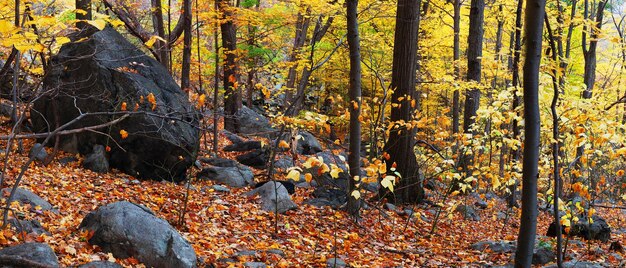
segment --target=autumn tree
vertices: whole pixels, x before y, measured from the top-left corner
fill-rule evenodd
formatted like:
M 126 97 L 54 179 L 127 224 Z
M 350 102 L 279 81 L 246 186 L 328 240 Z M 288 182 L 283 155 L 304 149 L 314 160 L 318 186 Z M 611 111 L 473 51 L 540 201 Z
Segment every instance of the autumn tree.
M 395 90 L 391 97 L 392 105 L 390 119 L 389 137 L 385 146 L 385 151 L 389 157 L 386 161 L 388 171 L 392 172 L 397 171 L 400 175 L 399 181 L 396 192 L 388 197 L 398 203 L 414 203 L 422 200 L 424 193 L 419 178 L 419 169 L 414 150 L 416 129 L 409 124 L 413 119 L 413 114 L 416 103 L 416 58 L 418 39 L 420 0 L 398 0 L 397 7 L 392 72 L 391 88 Z M 386 189 L 381 188 L 381 193 L 384 197 L 388 193 Z
M 191 0 L 183 0 L 183 29 L 184 33 L 183 40 L 183 50 L 181 72 L 181 88 L 186 89 L 190 88 L 190 80 L 191 58 L 191 53 L 192 29 L 192 15 Z
M 350 106 L 350 139 L 348 163 L 350 168 L 350 175 L 348 191 L 348 212 L 355 217 L 359 217 L 359 199 L 360 195 L 358 190 L 357 185 L 360 180 L 360 160 L 361 138 L 361 125 L 360 121 L 361 103 L 361 62 L 358 23 L 357 15 L 358 11 L 358 0 L 347 0 L 347 17 L 348 43 L 350 52 L 350 71 L 349 92 L 351 105 Z
M 525 52 L 526 56 L 523 69 L 524 107 L 524 132 L 525 138 L 524 143 L 522 191 L 522 202 L 519 234 L 517 239 L 518 245 L 515 256 L 515 267 L 531 267 L 536 233 L 538 208 L 537 207 L 537 183 L 539 175 L 538 166 L 540 150 L 540 128 L 539 95 L 538 91 L 539 83 L 539 73 L 542 51 L 542 37 L 545 12 L 545 0 L 528 0 L 525 11 L 525 37 L 526 41 Z
M 233 19 L 232 8 L 228 0 L 220 0 L 219 3 L 220 12 L 222 13 L 221 24 L 220 23 L 223 52 L 225 56 L 225 60 L 223 64 L 223 71 L 224 77 L 223 81 L 224 91 L 224 128 L 229 131 L 234 132 L 238 132 L 239 128 L 238 121 L 235 117 L 239 109 L 242 105 L 241 93 L 237 83 L 239 78 L 236 53 L 237 49 L 237 29 Z
M 475 82 L 474 87 L 466 92 L 463 127 L 464 133 L 473 133 L 472 126 L 476 121 L 476 117 L 480 102 L 480 97 L 481 93 L 479 87 L 481 82 L 482 62 L 482 50 L 484 30 L 484 13 L 485 5 L 484 0 L 471 0 L 470 15 L 467 56 L 468 65 L 467 72 L 467 80 Z M 466 153 L 462 158 L 462 163 L 461 167 L 469 172 L 471 163 L 472 154 Z
M 589 9 L 590 4 L 588 0 L 584 0 L 584 18 L 594 21 L 591 26 L 584 25 L 582 35 L 582 46 L 584 58 L 584 83 L 586 87 L 583 93 L 583 98 L 588 99 L 592 97 L 593 90 L 596 78 L 596 54 L 598 40 L 603 22 L 603 16 L 604 10 L 607 4 L 607 0 L 602 0 L 598 2 L 597 7 L 593 10 L 596 12 L 590 12 Z M 587 37 L 589 34 L 589 42 L 587 43 Z

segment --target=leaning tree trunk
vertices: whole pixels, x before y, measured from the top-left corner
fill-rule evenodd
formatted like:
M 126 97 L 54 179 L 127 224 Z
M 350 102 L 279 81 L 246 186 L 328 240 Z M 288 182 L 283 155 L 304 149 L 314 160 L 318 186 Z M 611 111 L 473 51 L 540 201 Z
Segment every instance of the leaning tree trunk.
M 523 162 L 523 182 L 521 215 L 518 239 L 518 245 L 515 256 L 515 267 L 531 267 L 536 234 L 537 218 L 537 194 L 538 166 L 540 146 L 540 118 L 538 97 L 539 71 L 541 59 L 543 23 L 545 12 L 545 0 L 529 0 L 526 6 L 525 23 L 526 48 L 525 55 L 523 88 L 524 86 L 524 132 L 525 136 Z
M 350 169 L 350 177 L 348 191 L 348 211 L 353 217 L 358 218 L 359 214 L 360 203 L 357 185 L 360 181 L 360 158 L 361 136 L 361 124 L 359 119 L 361 110 L 361 66 L 360 45 L 357 16 L 358 8 L 358 0 L 347 0 L 347 28 L 348 34 L 347 39 L 349 47 L 350 63 L 350 78 L 349 82 L 350 108 L 350 116 L 349 153 L 348 162 Z
M 229 131 L 234 132 L 238 132 L 239 128 L 238 121 L 236 118 L 237 113 L 242 104 L 241 101 L 241 95 L 237 87 L 238 75 L 238 70 L 235 53 L 236 49 L 236 27 L 232 19 L 232 13 L 227 1 L 220 0 L 220 10 L 223 12 L 223 21 L 220 26 L 222 39 L 223 52 L 226 56 L 223 66 L 224 97 L 224 128 Z
M 419 169 L 414 150 L 416 128 L 407 128 L 404 123 L 412 120 L 413 109 L 412 102 L 415 98 L 416 60 L 418 35 L 420 0 L 398 0 L 397 9 L 394 44 L 391 88 L 395 89 L 390 100 L 397 105 L 392 105 L 390 119 L 390 123 L 398 126 L 391 128 L 388 140 L 385 146 L 385 152 L 390 156 L 386 163 L 388 171 L 396 170 L 401 175 L 395 194 L 390 194 L 385 188 L 381 188 L 381 195 L 387 197 L 396 203 L 416 203 L 423 199 L 424 192 L 419 179 Z

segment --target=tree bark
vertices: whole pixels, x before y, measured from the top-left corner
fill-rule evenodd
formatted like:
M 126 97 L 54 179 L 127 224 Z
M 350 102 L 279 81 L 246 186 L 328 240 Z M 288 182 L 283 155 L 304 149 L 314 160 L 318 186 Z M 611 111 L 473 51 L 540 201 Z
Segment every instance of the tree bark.
M 522 203 L 518 245 L 515 256 L 515 267 L 531 267 L 537 224 L 537 191 L 538 167 L 540 144 L 540 117 L 538 97 L 539 71 L 541 59 L 543 23 L 545 12 L 545 0 L 529 0 L 526 6 L 525 23 L 526 49 L 525 53 L 526 57 L 524 65 L 524 79 L 523 83 L 524 91 L 524 116 L 525 122 L 524 129 L 525 139 L 524 143 Z
M 85 20 L 92 20 L 92 15 L 91 0 L 75 0 L 75 5 L 76 9 L 79 9 L 87 13 L 80 12 L 76 12 L 76 19 L 78 20 L 82 20 L 82 21 L 77 23 L 78 28 L 82 29 L 89 24 L 83 21 Z
M 154 30 L 159 36 L 165 40 L 168 40 L 165 34 L 164 21 L 162 9 L 162 4 L 161 0 L 152 0 L 151 3 L 153 11 L 152 14 L 152 21 Z M 165 66 L 168 70 L 170 69 L 169 54 L 169 43 L 158 40 L 156 44 L 156 54 L 157 52 L 159 62 Z
M 583 27 L 582 43 L 584 59 L 584 74 L 583 78 L 586 88 L 583 92 L 583 98 L 588 99 L 592 97 L 593 90 L 595 82 L 596 60 L 596 53 L 598 37 L 602 26 L 604 9 L 608 1 L 599 1 L 595 14 L 595 15 L 588 16 L 588 7 L 589 5 L 588 0 L 585 0 L 585 6 L 584 15 L 585 19 L 594 19 L 595 24 L 595 28 Z M 590 39 L 587 47 L 587 32 L 589 32 Z
M 458 81 L 460 78 L 460 68 L 459 64 L 460 58 L 460 36 L 461 4 L 461 0 L 454 0 L 453 29 L 454 33 L 453 44 L 454 75 L 454 76 Z M 453 95 L 453 102 L 452 115 L 453 113 L 452 132 L 455 133 L 459 133 L 459 125 L 460 103 L 459 105 L 460 94 L 458 89 L 455 89 Z
M 293 45 L 292 50 L 289 57 L 289 62 L 292 62 L 294 64 L 289 68 L 287 80 L 284 104 L 285 108 L 293 101 L 294 89 L 297 74 L 296 72 L 297 66 L 298 54 L 300 50 L 304 45 L 310 23 L 309 12 L 308 8 L 306 14 L 298 14 L 296 25 L 296 31 Z
M 190 88 L 191 53 L 192 31 L 192 13 L 191 0 L 183 0 L 183 14 L 184 24 L 183 53 L 182 57 L 181 76 L 181 89 L 185 90 Z
M 357 186 L 360 181 L 360 158 L 361 136 L 361 124 L 359 119 L 361 111 L 361 66 L 360 45 L 357 14 L 358 12 L 358 0 L 347 0 L 347 28 L 348 34 L 347 38 L 348 42 L 350 59 L 350 69 L 349 92 L 351 105 L 349 105 L 350 113 L 349 155 L 348 162 L 350 169 L 350 175 L 348 191 L 348 213 L 357 219 L 359 216 L 360 200 L 354 197 L 353 192 L 358 191 Z
M 221 31 L 223 52 L 226 55 L 224 65 L 223 63 L 224 81 L 224 128 L 231 132 L 237 133 L 239 129 L 238 121 L 235 117 L 242 104 L 241 95 L 238 88 L 237 82 L 239 77 L 236 56 L 236 27 L 232 19 L 232 13 L 228 4 L 228 1 L 220 0 L 219 6 L 223 15 L 221 20 L 226 20 L 220 24 Z
M 391 89 L 395 89 L 391 97 L 392 103 L 397 105 L 392 105 L 390 119 L 391 123 L 398 127 L 392 127 L 384 151 L 390 156 L 386 163 L 388 171 L 396 170 L 401 176 L 394 194 L 389 194 L 386 188 L 381 188 L 381 195 L 387 197 L 395 203 L 417 203 L 423 199 L 424 192 L 419 179 L 419 169 L 414 150 L 416 128 L 406 128 L 403 123 L 413 120 L 413 101 L 418 102 L 415 98 L 416 60 L 418 37 L 420 0 L 399 0 L 397 4 L 397 10 L 394 43 Z

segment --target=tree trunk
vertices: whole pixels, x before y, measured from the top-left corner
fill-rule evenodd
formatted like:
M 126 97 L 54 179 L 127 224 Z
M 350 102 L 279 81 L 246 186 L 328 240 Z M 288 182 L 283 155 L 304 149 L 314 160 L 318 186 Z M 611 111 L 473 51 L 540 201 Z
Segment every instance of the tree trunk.
M 484 9 L 485 5 L 484 0 L 471 0 L 469 33 L 468 38 L 468 47 L 467 51 L 468 63 L 467 80 L 475 82 L 479 84 L 481 81 L 481 68 L 482 48 L 484 29 Z M 481 92 L 477 87 L 466 91 L 464 114 L 464 120 L 463 125 L 464 133 L 473 134 L 472 126 L 474 125 L 477 113 L 480 103 L 480 98 Z M 468 173 L 468 177 L 471 173 L 473 154 L 464 154 L 461 158 L 461 163 L 460 167 Z
M 92 20 L 92 15 L 91 0 L 75 0 L 75 5 L 76 9 L 80 9 L 86 13 L 80 12 L 76 12 L 76 19 L 78 20 L 82 20 L 77 23 L 77 27 L 81 29 L 85 29 L 85 28 L 90 25 L 84 20 Z
M 454 0 L 453 29 L 454 33 L 453 44 L 454 76 L 458 81 L 460 78 L 460 68 L 459 64 L 460 56 L 460 38 L 461 0 Z M 457 134 L 459 131 L 459 121 L 460 107 L 459 102 L 460 94 L 458 89 L 455 89 L 453 95 L 453 102 L 452 115 L 453 113 L 452 132 Z
M 235 53 L 236 51 L 236 27 L 232 20 L 232 13 L 228 5 L 228 1 L 220 0 L 220 8 L 223 15 L 222 19 L 224 20 L 220 26 L 221 30 L 223 53 L 226 55 L 224 65 L 223 63 L 224 81 L 224 128 L 231 132 L 237 133 L 239 129 L 238 121 L 235 117 L 241 105 L 241 95 L 239 91 L 237 83 L 238 79 L 238 70 Z
M 153 11 L 152 14 L 152 21 L 154 29 L 158 36 L 166 40 L 168 39 L 165 34 L 164 25 L 164 21 L 162 9 L 162 4 L 161 0 L 152 0 L 151 2 Z M 158 40 L 156 44 L 156 53 L 158 57 L 159 62 L 169 70 L 170 68 L 168 43 Z
M 539 72 L 542 49 L 542 41 L 543 23 L 545 12 L 545 0 L 529 0 L 526 6 L 525 25 L 526 44 L 523 85 L 524 89 L 524 116 L 525 122 L 524 129 L 525 139 L 524 144 L 522 204 L 518 245 L 515 256 L 515 267 L 531 267 L 536 233 L 538 211 L 537 206 L 537 194 L 538 166 L 540 146 L 540 118 L 538 96 Z
M 347 0 L 347 28 L 348 34 L 347 39 L 349 48 L 350 62 L 350 69 L 349 92 L 351 105 L 349 105 L 350 113 L 349 155 L 348 162 L 350 169 L 350 177 L 348 191 L 348 213 L 357 219 L 359 216 L 360 200 L 356 198 L 353 193 L 355 190 L 358 193 L 357 185 L 360 181 L 360 158 L 361 136 L 361 124 L 359 119 L 361 110 L 361 66 L 360 45 L 357 16 L 358 10 L 358 0 Z
M 584 74 L 583 78 L 586 88 L 583 92 L 583 98 L 588 99 L 592 97 L 593 90 L 595 82 L 596 60 L 596 53 L 598 37 L 602 26 L 603 16 L 603 12 L 607 2 L 606 0 L 598 2 L 598 6 L 596 10 L 595 16 L 588 16 L 588 0 L 585 0 L 585 6 L 584 17 L 587 19 L 595 19 L 595 29 L 584 26 L 583 32 L 582 43 L 584 59 Z M 588 48 L 586 39 L 588 31 L 590 38 Z
M 512 111 L 516 111 L 520 105 L 520 98 L 517 94 L 520 82 L 519 71 L 519 64 L 521 56 L 521 43 L 522 15 L 524 0 L 518 0 L 516 14 L 513 54 L 513 58 L 511 67 L 512 75 L 512 84 L 515 89 L 513 95 Z M 516 196 L 518 181 L 509 187 L 510 194 L 507 201 L 509 207 L 517 206 L 517 194 Z M 520 136 L 520 130 L 517 119 L 513 119 L 512 124 L 512 139 L 518 139 Z M 520 157 L 520 151 L 519 147 L 511 150 L 512 166 L 516 167 Z M 516 168 L 513 168 L 513 171 L 519 172 Z
M 294 64 L 289 68 L 287 80 L 284 104 L 286 108 L 293 100 L 293 92 L 296 80 L 297 73 L 296 72 L 297 66 L 298 54 L 300 50 L 304 45 L 310 23 L 309 13 L 309 9 L 307 9 L 307 14 L 298 14 L 296 25 L 296 31 L 294 39 L 293 47 L 291 53 L 289 57 L 289 62 L 292 62 Z
M 184 90 L 190 89 L 190 81 L 191 59 L 191 55 L 192 29 L 192 15 L 191 0 L 183 0 L 183 11 L 184 27 L 183 52 L 181 72 L 181 88 Z
M 401 175 L 395 194 L 389 194 L 386 188 L 381 188 L 381 195 L 387 197 L 395 203 L 417 203 L 423 199 L 424 192 L 419 179 L 419 169 L 414 150 L 415 141 L 414 136 L 417 129 L 405 127 L 402 123 L 411 121 L 413 112 L 412 102 L 415 98 L 416 60 L 418 35 L 420 0 L 399 0 L 397 4 L 397 10 L 394 43 L 391 89 L 395 89 L 390 100 L 397 105 L 392 105 L 390 118 L 391 124 L 395 124 L 399 127 L 392 127 L 384 150 L 390 156 L 386 163 L 388 171 L 396 170 Z

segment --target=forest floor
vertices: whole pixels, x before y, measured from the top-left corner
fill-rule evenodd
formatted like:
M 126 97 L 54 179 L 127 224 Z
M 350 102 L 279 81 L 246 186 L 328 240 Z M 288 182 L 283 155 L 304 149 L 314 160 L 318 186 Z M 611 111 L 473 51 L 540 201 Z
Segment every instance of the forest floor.
M 211 181 L 194 181 L 190 190 L 184 224 L 178 225 L 187 187 L 167 182 L 139 181 L 116 170 L 106 174 L 95 173 L 81 168 L 79 161 L 64 165 L 54 160 L 50 165 L 32 164 L 22 180 L 21 186 L 32 191 L 50 202 L 58 209 L 58 213 L 36 211 L 28 205 L 13 205 L 18 214 L 28 219 L 38 219 L 51 234 L 38 236 L 18 234 L 9 228 L 0 232 L 0 246 L 4 247 L 29 241 L 46 242 L 53 248 L 63 266 L 73 266 L 95 260 L 113 260 L 112 255 L 101 252 L 99 248 L 86 242 L 88 234 L 80 231 L 78 227 L 85 215 L 103 205 L 116 201 L 125 200 L 145 205 L 177 228 L 192 244 L 199 258 L 206 264 L 242 267 L 244 262 L 253 261 L 263 262 L 273 267 L 325 267 L 327 259 L 336 257 L 346 261 L 352 267 L 475 267 L 507 264 L 512 262 L 512 254 L 473 250 L 470 246 L 476 242 L 490 240 L 516 240 L 518 229 L 518 210 L 513 210 L 507 220 L 497 219 L 498 212 L 506 211 L 505 202 L 492 200 L 486 209 L 478 211 L 482 219 L 478 221 L 465 220 L 460 213 L 449 214 L 444 210 L 438 222 L 435 234 L 429 237 L 435 216 L 433 208 L 426 205 L 410 207 L 416 211 L 409 222 L 408 215 L 400 215 L 382 208 L 382 204 L 370 203 L 370 208 L 362 211 L 362 219 L 357 225 L 345 212 L 303 204 L 310 196 L 312 190 L 299 188 L 292 197 L 298 205 L 298 209 L 279 216 L 277 226 L 273 214 L 261 210 L 257 199 L 243 196 L 250 188 L 234 189 L 227 193 L 213 191 Z M 623 253 L 611 254 L 608 243 L 594 241 L 568 247 L 569 258 L 605 263 L 611 267 L 619 266 Z M 613 230 L 612 239 L 626 245 L 626 234 L 614 232 L 626 228 L 626 210 L 599 208 L 597 214 L 605 218 Z M 10 155 L 7 172 L 8 182 L 11 186 L 21 167 L 27 160 L 27 153 L 33 142 L 24 141 L 24 153 Z M 552 219 L 548 212 L 540 212 L 538 234 L 543 235 Z M 137 261 L 132 258 L 116 262 L 128 267 L 137 267 Z M 474 202 L 471 198 L 455 196 L 449 202 Z M 217 261 L 226 258 L 234 259 L 236 264 L 228 264 Z M 244 250 L 253 250 L 252 255 L 241 254 L 233 258 Z M 6 142 L 2 142 L 1 147 L 6 149 Z M 59 154 L 56 159 L 69 155 Z M 550 243 L 554 239 L 542 238 Z

